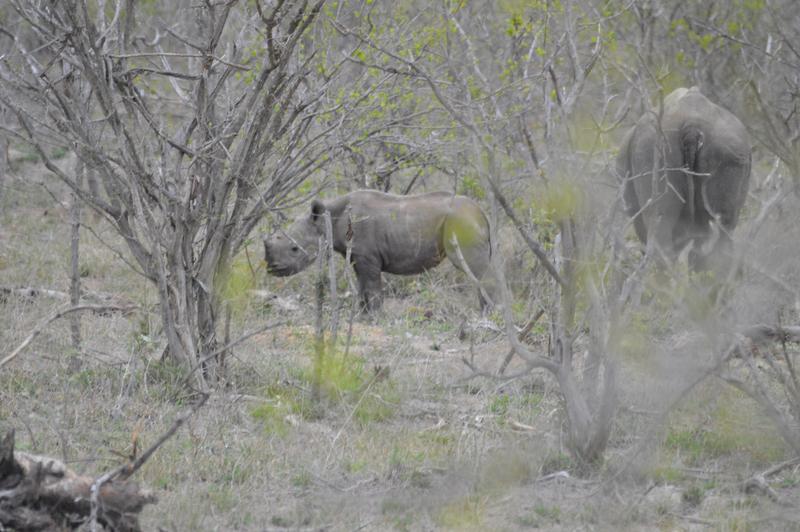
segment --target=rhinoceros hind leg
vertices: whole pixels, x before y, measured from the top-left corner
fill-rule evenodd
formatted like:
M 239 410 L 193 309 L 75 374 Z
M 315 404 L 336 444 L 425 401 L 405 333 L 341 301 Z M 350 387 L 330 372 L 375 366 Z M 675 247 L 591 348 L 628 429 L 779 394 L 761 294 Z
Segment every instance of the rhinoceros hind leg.
M 444 246 L 446 254 L 455 267 L 467 273 L 471 281 L 477 281 L 479 285 L 478 294 L 481 311 L 485 312 L 495 301 L 489 301 L 495 298 L 490 294 L 486 294 L 491 280 L 485 279 L 491 264 L 491 248 L 488 234 L 488 225 L 477 224 L 473 218 L 467 217 L 461 217 L 456 214 L 448 218 L 444 226 Z
M 359 294 L 362 311 L 371 312 L 379 310 L 382 305 L 382 280 L 380 267 L 366 260 L 354 260 L 354 267 L 359 287 Z

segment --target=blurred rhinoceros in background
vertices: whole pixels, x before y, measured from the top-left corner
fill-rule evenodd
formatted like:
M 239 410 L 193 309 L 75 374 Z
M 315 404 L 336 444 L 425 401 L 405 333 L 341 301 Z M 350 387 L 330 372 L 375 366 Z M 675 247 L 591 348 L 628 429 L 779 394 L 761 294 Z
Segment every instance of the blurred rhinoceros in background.
M 672 262 L 686 245 L 693 244 L 688 256 L 690 269 L 694 271 L 714 270 L 721 271 L 730 263 L 732 243 L 731 237 L 747 195 L 751 163 L 751 146 L 745 127 L 736 116 L 708 100 L 697 87 L 676 89 L 665 98 L 661 119 L 654 111 L 644 114 L 626 136 L 617 159 L 617 172 L 623 181 L 625 207 L 634 224 L 637 236 L 645 244 L 652 238 L 655 249 L 662 259 Z

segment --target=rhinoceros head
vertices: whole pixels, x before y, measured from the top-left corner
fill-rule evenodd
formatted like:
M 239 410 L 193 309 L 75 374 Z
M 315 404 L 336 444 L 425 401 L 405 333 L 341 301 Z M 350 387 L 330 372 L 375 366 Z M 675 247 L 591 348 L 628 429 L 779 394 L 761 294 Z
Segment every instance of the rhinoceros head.
M 310 265 L 318 254 L 318 238 L 322 234 L 321 215 L 324 211 L 324 205 L 318 200 L 313 200 L 310 211 L 293 222 L 288 228 L 275 231 L 270 235 L 264 238 L 265 258 L 268 273 L 277 276 L 289 276 L 300 272 Z

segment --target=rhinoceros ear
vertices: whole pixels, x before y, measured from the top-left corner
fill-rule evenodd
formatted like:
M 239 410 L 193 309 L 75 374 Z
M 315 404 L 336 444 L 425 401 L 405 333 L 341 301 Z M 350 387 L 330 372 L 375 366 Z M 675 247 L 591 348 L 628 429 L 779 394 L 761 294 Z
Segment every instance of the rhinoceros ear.
M 315 223 L 319 218 L 325 211 L 325 207 L 323 203 L 319 200 L 315 199 L 312 203 L 311 208 L 311 218 Z

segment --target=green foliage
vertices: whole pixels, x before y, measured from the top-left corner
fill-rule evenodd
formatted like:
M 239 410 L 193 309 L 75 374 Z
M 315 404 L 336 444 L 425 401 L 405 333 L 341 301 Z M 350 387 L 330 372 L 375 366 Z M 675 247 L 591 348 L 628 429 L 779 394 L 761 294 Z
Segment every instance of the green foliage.
M 743 0 L 742 7 L 746 10 L 752 12 L 759 12 L 764 10 L 766 6 L 766 0 Z
M 473 76 L 468 76 L 466 82 L 467 80 L 467 87 L 470 94 L 471 100 L 478 100 L 484 97 L 484 92 L 483 90 Z
M 21 371 L 14 371 L 4 370 L 0 375 L 0 388 L 3 392 L 15 397 L 34 398 L 38 396 L 40 391 L 38 382 L 34 380 L 31 376 Z
M 245 61 L 249 62 L 249 69 L 246 71 L 237 71 L 234 75 L 235 79 L 241 81 L 246 85 L 252 85 L 260 75 L 263 64 L 263 59 L 267 51 L 263 41 L 251 41 L 247 47 L 243 50 L 243 54 Z
M 534 196 L 533 204 L 544 217 L 545 219 L 556 222 L 573 217 L 581 207 L 582 199 L 580 190 L 576 184 L 566 179 L 560 179 L 552 182 L 546 187 L 540 188 Z
M 283 403 L 271 404 L 273 403 L 266 403 L 255 408 L 250 412 L 253 418 L 260 421 L 264 424 L 264 429 L 267 434 L 281 436 L 285 436 L 288 431 L 288 425 L 285 419 L 287 412 L 292 408 Z
M 312 478 L 311 473 L 304 469 L 294 476 L 293 476 L 291 481 L 293 486 L 300 488 L 308 488 L 311 484 Z
M 381 502 L 381 513 L 385 516 L 389 516 L 394 530 L 405 532 L 412 530 L 412 525 L 414 522 L 414 515 L 413 508 L 406 502 L 393 497 L 388 497 Z
M 571 469 L 574 465 L 572 458 L 568 455 L 560 452 L 555 452 L 548 455 L 542 464 L 541 471 L 543 475 L 545 475 L 556 472 Z
M 680 470 L 670 466 L 658 466 L 653 468 L 649 471 L 649 475 L 655 482 L 663 484 L 675 484 L 682 481 L 685 477 L 685 474 Z
M 717 458 L 724 455 L 729 454 L 736 449 L 736 444 L 734 440 L 726 437 L 718 433 L 706 430 L 702 428 L 695 429 L 681 429 L 670 431 L 667 436 L 665 445 L 669 448 L 681 451 L 686 454 L 692 464 L 696 464 L 705 458 Z
M 71 384 L 82 390 L 91 391 L 96 389 L 102 385 L 117 380 L 118 375 L 116 370 L 105 367 L 89 367 L 81 370 L 69 376 Z
M 471 248 L 482 243 L 480 239 L 485 237 L 473 220 L 467 218 L 451 216 L 446 219 L 444 223 L 443 232 L 444 243 L 448 253 L 455 248 L 457 242 L 458 249 L 466 260 L 468 260 L 470 247 Z
M 234 259 L 227 269 L 220 274 L 220 281 L 221 285 L 220 296 L 225 303 L 229 304 L 231 309 L 236 313 L 241 313 L 251 301 L 250 292 L 256 285 L 256 277 L 255 272 L 245 256 L 241 256 Z
M 714 416 L 713 427 L 721 439 L 729 441 L 731 446 L 738 452 L 742 452 L 749 455 L 757 462 L 765 464 L 783 459 L 788 449 L 774 426 L 762 413 L 759 406 L 753 401 L 741 392 L 731 389 L 725 389 L 722 394 Z
M 466 175 L 463 176 L 459 185 L 458 193 L 464 195 L 477 199 L 485 199 L 486 195 L 486 191 L 480 183 L 480 178 L 476 176 Z
M 25 144 L 21 149 L 21 156 L 17 160 L 17 162 L 30 163 L 35 163 L 39 162 L 39 153 L 29 146 L 30 145 Z
M 52 149 L 50 155 L 51 159 L 59 159 L 63 158 L 69 154 L 72 151 L 66 147 L 60 146 Z
M 527 212 L 528 220 L 534 225 L 536 232 L 536 237 L 546 250 L 551 250 L 556 236 L 560 232 L 556 221 L 552 217 L 550 212 L 543 207 L 542 196 L 545 193 L 546 187 L 536 186 L 529 194 L 517 196 L 514 201 L 514 207 L 516 211 Z
M 328 344 L 322 357 L 311 355 L 312 363 L 296 370 L 296 378 L 300 380 L 301 386 L 271 385 L 265 390 L 266 402 L 251 411 L 253 417 L 263 422 L 267 433 L 285 436 L 289 428 L 287 421 L 289 416 L 296 415 L 304 419 L 318 418 L 320 405 L 314 404 L 308 390 L 318 385 L 321 398 L 331 404 L 342 404 L 353 409 L 353 419 L 360 426 L 387 420 L 393 416 L 400 401 L 400 395 L 391 379 L 387 378 L 385 370 L 367 371 L 363 358 L 351 355 L 346 356 Z M 313 341 L 306 340 L 309 348 L 313 354 Z
M 526 528 L 540 528 L 540 519 L 536 515 L 532 514 L 526 514 L 518 516 L 514 517 L 514 522 L 521 527 Z
M 561 509 L 557 506 L 550 506 L 542 504 L 537 504 L 534 508 L 534 512 L 541 517 L 557 523 L 560 521 L 561 513 Z
M 647 315 L 641 311 L 632 315 L 629 322 L 624 326 L 620 327 L 616 330 L 611 331 L 611 335 L 615 342 L 617 352 L 627 360 L 636 364 L 649 366 L 650 358 L 652 350 L 650 339 L 653 333 Z
M 510 488 L 527 484 L 535 478 L 536 472 L 531 457 L 527 453 L 506 449 L 501 452 L 488 457 L 480 471 L 480 488 L 482 492 L 493 496 L 501 495 Z
M 491 401 L 489 406 L 489 410 L 491 413 L 502 417 L 506 415 L 508 411 L 511 398 L 508 394 L 501 394 L 494 397 Z
M 302 369 L 300 376 L 301 380 L 310 385 L 318 378 L 321 392 L 331 399 L 339 400 L 362 389 L 369 378 L 369 374 L 365 371 L 363 358 L 354 356 L 345 356 L 343 352 L 332 348 L 329 344 L 321 357 L 314 357 L 312 366 Z
M 228 512 L 235 508 L 238 502 L 238 498 L 233 489 L 230 486 L 213 484 L 208 487 L 207 496 L 208 500 L 216 511 L 221 512 Z
M 660 87 L 663 94 L 666 95 L 676 89 L 687 85 L 687 79 L 678 71 L 671 68 L 664 67 L 658 72 L 657 79 Z M 657 105 L 658 105 L 658 102 L 653 102 Z
M 367 395 L 359 398 L 354 415 L 355 419 L 362 427 L 372 423 L 385 421 L 393 417 L 399 404 L 401 399 L 400 395 L 392 381 L 388 381 L 379 383 L 373 386 L 369 392 L 364 391 Z
M 252 452 L 248 448 L 245 453 L 241 453 L 234 455 L 227 455 L 222 459 L 220 481 L 232 485 L 239 486 L 245 484 L 253 475 L 253 470 L 247 462 L 247 453 Z M 245 459 L 242 458 L 241 454 L 245 454 Z
M 520 13 L 513 13 L 508 19 L 508 24 L 506 30 L 506 34 L 510 37 L 518 37 L 530 31 L 534 25 L 529 21 L 525 21 Z
M 309 419 L 312 415 L 313 409 L 309 398 L 300 388 L 275 383 L 267 387 L 264 394 L 266 402 L 252 409 L 251 414 L 253 418 L 262 422 L 266 433 L 281 437 L 287 435 L 289 426 L 287 419 L 289 415 L 296 415 L 304 419 Z
M 185 368 L 178 363 L 171 356 L 166 356 L 161 360 L 155 361 L 146 367 L 144 377 L 149 385 L 145 388 L 153 399 L 160 400 L 174 400 L 176 392 L 182 388 L 183 379 L 186 375 Z
M 484 530 L 483 524 L 487 501 L 483 497 L 475 496 L 468 496 L 445 505 L 439 512 L 436 519 L 437 524 L 442 528 L 446 530 Z
M 714 459 L 735 454 L 744 454 L 755 462 L 764 464 L 780 460 L 786 453 L 785 444 L 776 430 L 760 413 L 757 406 L 740 392 L 726 388 L 722 391 L 715 407 L 709 417 L 705 417 L 702 423 L 698 425 L 683 423 L 671 426 L 664 443 L 666 448 L 677 451 L 691 464 L 698 464 L 707 459 Z
M 505 424 L 507 418 L 511 417 L 518 420 L 533 416 L 539 412 L 539 408 L 543 397 L 540 392 L 528 392 L 524 393 L 513 394 L 503 393 L 493 396 L 488 403 L 488 408 L 489 412 L 497 417 L 497 422 L 502 425 Z
M 555 12 L 560 12 L 564 10 L 560 0 L 501 0 L 499 3 L 500 12 L 508 14 L 512 16 L 540 16 L 546 13 L 549 9 Z
M 595 154 L 604 150 L 610 150 L 612 147 L 612 139 L 607 130 L 602 124 L 597 123 L 591 113 L 586 111 L 576 113 L 571 121 L 570 128 L 572 145 L 574 150 L 584 152 L 590 154 Z
M 450 432 L 434 430 L 410 431 L 404 431 L 393 436 L 388 461 L 385 453 L 375 457 L 378 463 L 385 464 L 391 471 L 399 472 L 401 476 L 408 480 L 413 471 L 431 462 L 440 463 L 453 454 L 456 441 Z

